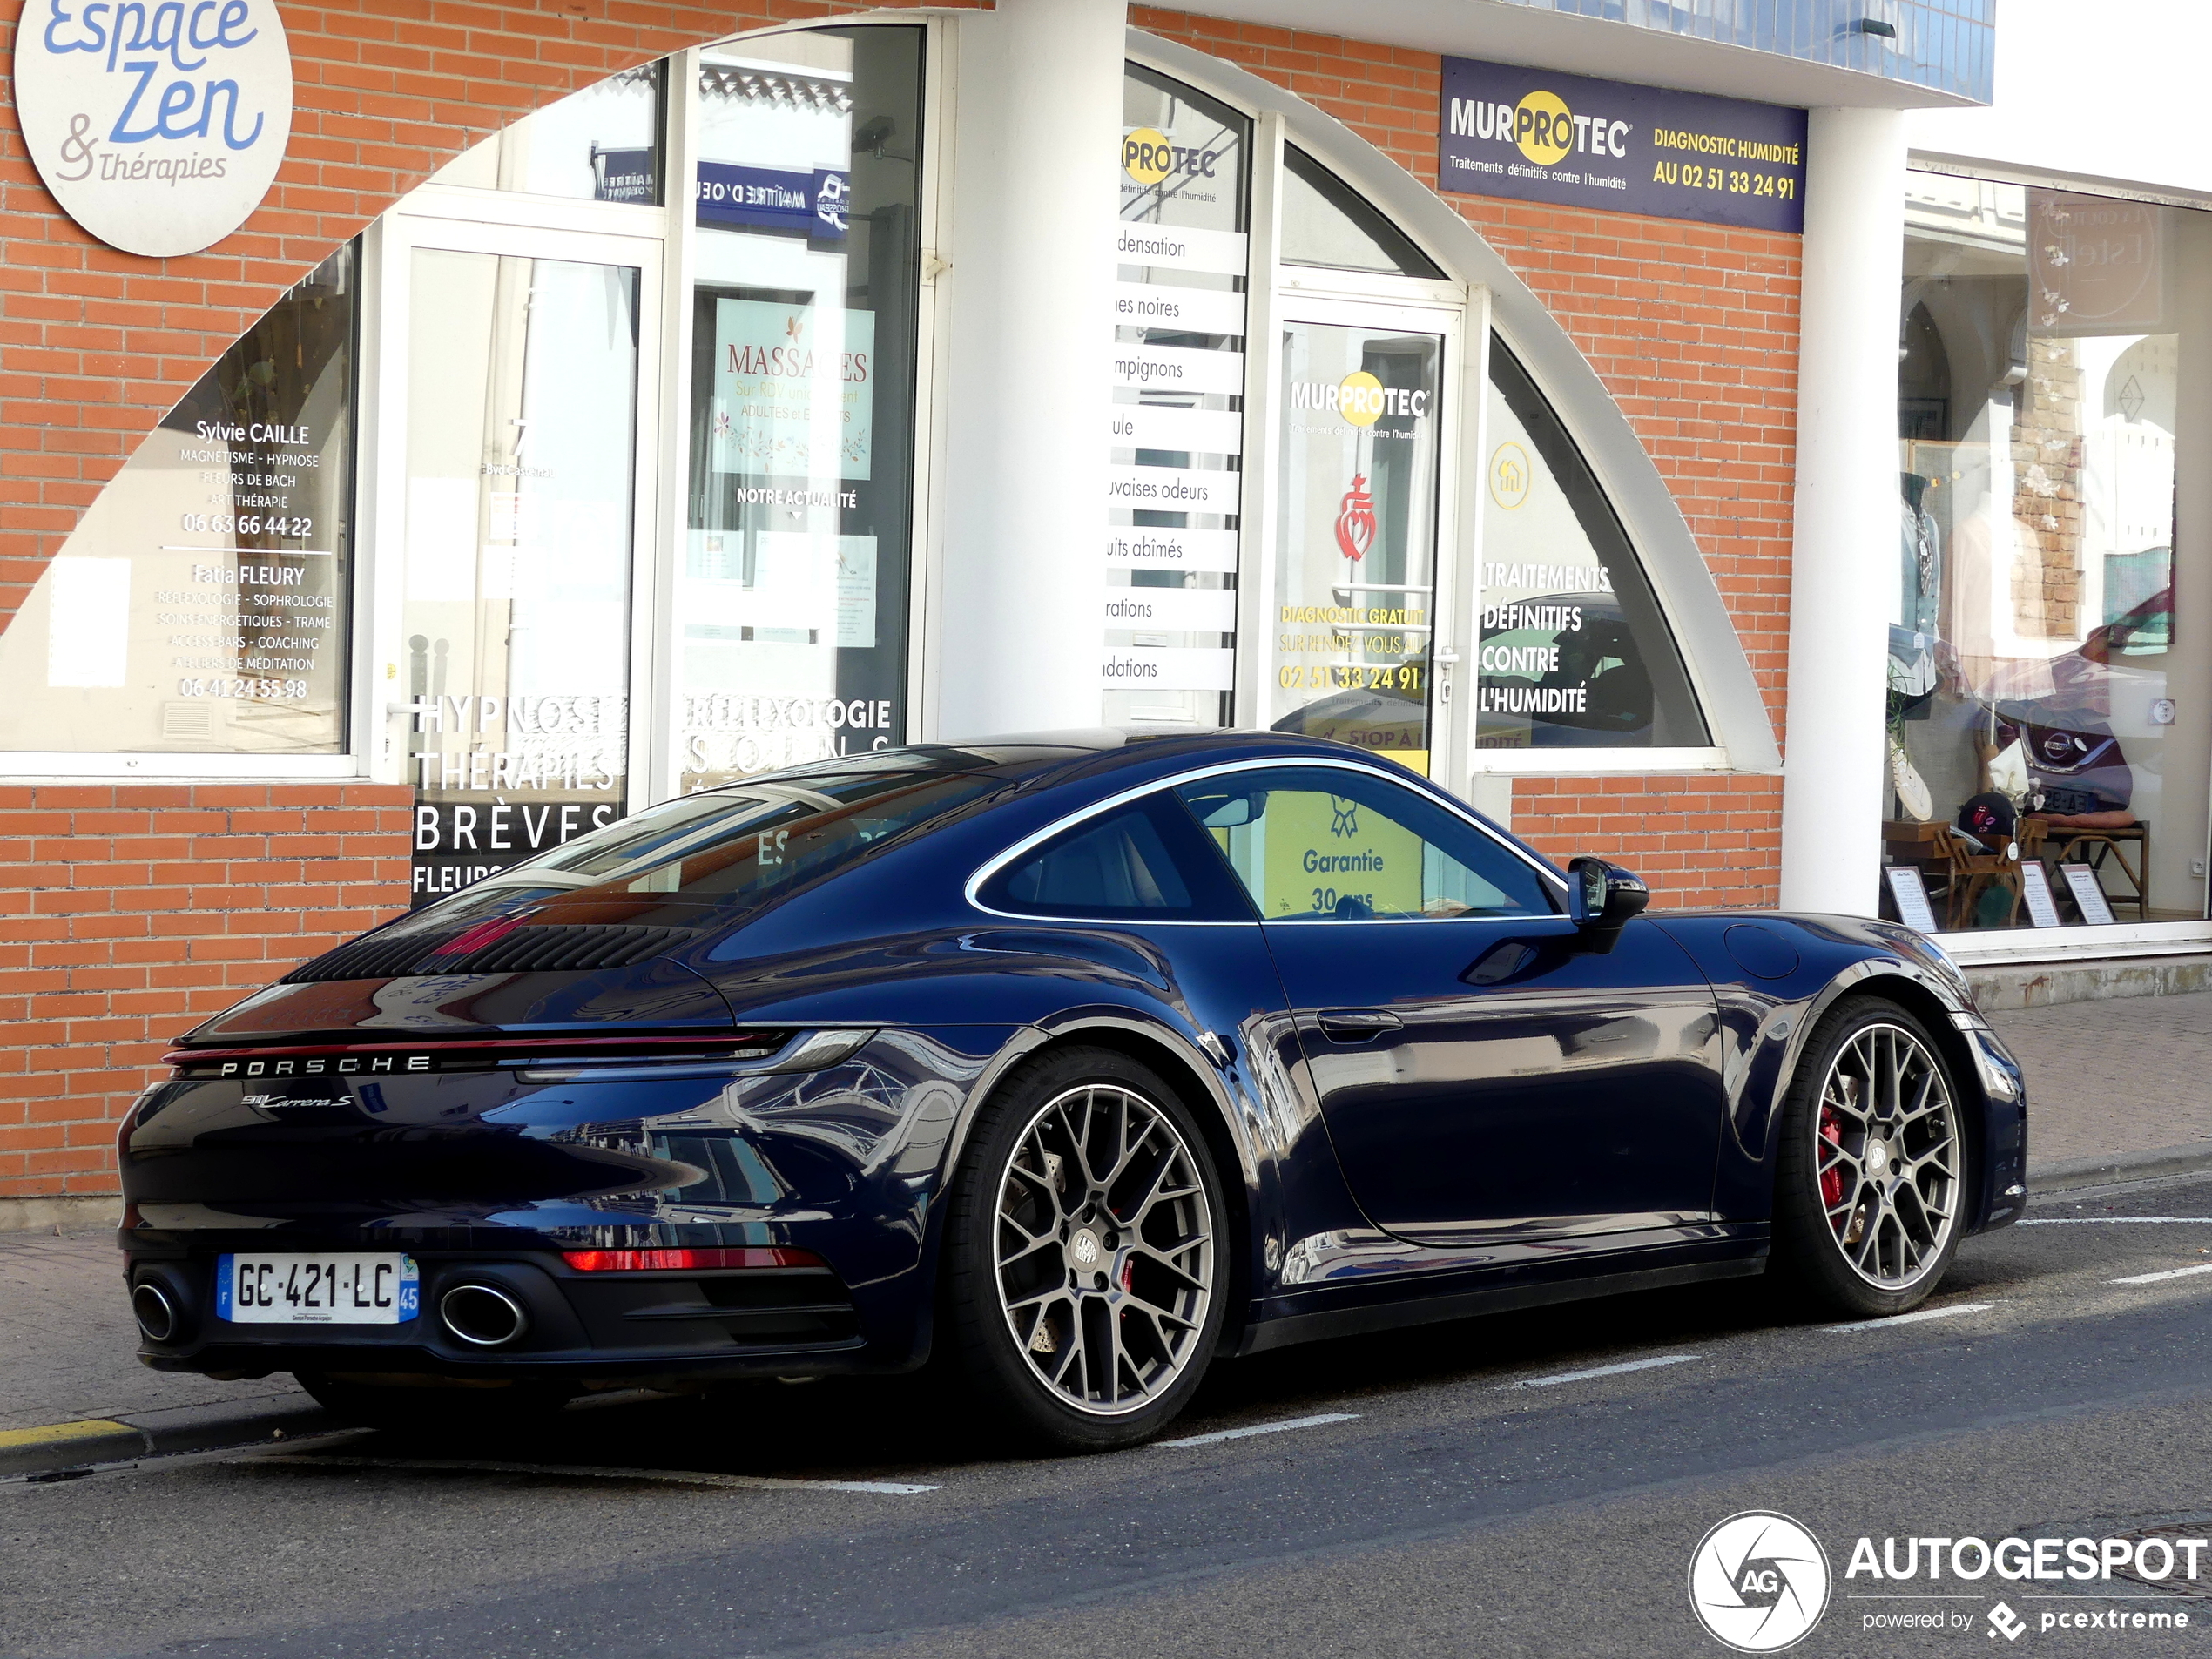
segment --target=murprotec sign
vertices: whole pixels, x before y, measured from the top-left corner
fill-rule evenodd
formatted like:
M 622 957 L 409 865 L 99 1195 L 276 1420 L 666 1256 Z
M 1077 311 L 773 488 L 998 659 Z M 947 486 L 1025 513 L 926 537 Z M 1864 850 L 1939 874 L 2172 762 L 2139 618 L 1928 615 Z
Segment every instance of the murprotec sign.
M 273 0 L 27 0 L 15 35 L 14 91 L 21 128 L 40 177 L 70 217 L 102 242 L 136 254 L 165 258 L 206 249 L 239 227 L 264 199 L 286 152 L 293 113 L 293 70 L 287 37 Z
M 1531 68 L 1446 57 L 1443 69 L 1439 181 L 1444 191 L 1801 233 L 1807 116 L 1804 111 L 1704 95 L 1582 78 Z

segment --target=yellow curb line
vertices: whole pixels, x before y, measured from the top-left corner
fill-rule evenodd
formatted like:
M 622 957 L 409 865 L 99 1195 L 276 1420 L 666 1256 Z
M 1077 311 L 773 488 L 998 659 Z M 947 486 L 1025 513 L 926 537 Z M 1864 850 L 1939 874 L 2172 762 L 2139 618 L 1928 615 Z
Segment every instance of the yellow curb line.
M 10 1431 L 0 1431 L 0 1453 L 78 1440 L 95 1440 L 124 1436 L 139 1438 L 141 1432 L 124 1423 L 110 1420 L 82 1420 L 75 1421 Z

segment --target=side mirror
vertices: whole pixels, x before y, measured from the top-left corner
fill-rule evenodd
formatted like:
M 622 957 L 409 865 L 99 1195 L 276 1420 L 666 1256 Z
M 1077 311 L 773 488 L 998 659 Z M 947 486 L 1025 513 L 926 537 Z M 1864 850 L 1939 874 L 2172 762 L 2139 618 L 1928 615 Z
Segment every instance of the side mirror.
M 1568 915 L 1582 935 L 1586 947 L 1602 954 L 1610 950 L 1625 925 L 1646 908 L 1650 897 L 1647 886 L 1632 873 L 1596 858 L 1585 856 L 1574 859 L 1569 865 Z

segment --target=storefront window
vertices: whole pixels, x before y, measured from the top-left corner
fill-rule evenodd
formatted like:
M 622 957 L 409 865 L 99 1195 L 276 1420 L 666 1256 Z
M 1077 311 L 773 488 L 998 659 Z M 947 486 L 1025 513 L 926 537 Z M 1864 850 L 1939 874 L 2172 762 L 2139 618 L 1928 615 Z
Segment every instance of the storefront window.
M 43 752 L 333 755 L 344 752 L 351 604 L 357 245 L 328 258 L 238 341 L 158 425 L 96 500 L 0 639 L 0 749 Z
M 1937 174 L 1911 175 L 1899 325 L 1898 548 L 1884 577 L 1890 603 L 1884 901 L 1908 922 L 1947 930 L 2203 918 L 2209 779 L 2212 773 L 2212 580 L 2195 469 L 2176 462 L 2204 441 L 2212 385 L 2212 215 Z
M 1441 279 L 1445 273 L 1376 207 L 1305 151 L 1285 145 L 1281 184 L 1280 258 L 1283 263 L 1399 274 L 1430 280 Z
M 1229 720 L 1234 666 L 1237 562 L 1241 509 L 1250 121 L 1225 105 L 1157 72 L 1132 64 L 1125 73 L 1116 271 L 1103 670 L 1103 718 L 1115 725 L 1218 726 Z
M 638 270 L 630 267 L 418 247 L 410 271 L 402 664 L 411 718 L 407 777 L 416 791 L 414 899 L 422 904 L 620 818 L 627 798 L 629 620 L 637 415 Z
M 1503 341 L 1494 336 L 1491 347 L 1479 656 L 1477 664 L 1477 747 L 1487 750 L 1703 747 L 1710 742 L 1675 642 L 1624 531 L 1564 426 Z
M 561 99 L 469 150 L 435 175 L 433 183 L 560 197 L 653 206 L 661 202 L 661 140 L 666 64 L 664 61 L 626 71 Z
M 1422 771 L 1429 765 L 1430 657 L 1435 586 L 1440 384 L 1444 342 L 1440 334 L 1295 320 L 1285 325 L 1280 337 L 1280 501 L 1275 554 L 1276 670 L 1271 711 L 1273 728 L 1332 738 L 1391 756 Z
M 885 25 L 736 42 L 702 53 L 687 540 L 681 552 L 675 604 L 680 788 L 689 791 L 799 761 L 889 746 L 906 740 L 921 149 L 921 30 Z

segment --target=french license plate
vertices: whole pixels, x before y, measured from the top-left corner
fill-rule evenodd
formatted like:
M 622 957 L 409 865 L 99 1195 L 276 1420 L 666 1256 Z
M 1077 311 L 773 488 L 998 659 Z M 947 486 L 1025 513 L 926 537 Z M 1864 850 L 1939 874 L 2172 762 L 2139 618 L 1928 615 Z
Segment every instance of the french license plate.
M 229 1322 L 281 1325 L 393 1325 L 414 1319 L 419 1313 L 420 1268 L 411 1257 L 399 1252 L 226 1253 L 219 1258 L 216 1282 L 218 1317 Z

